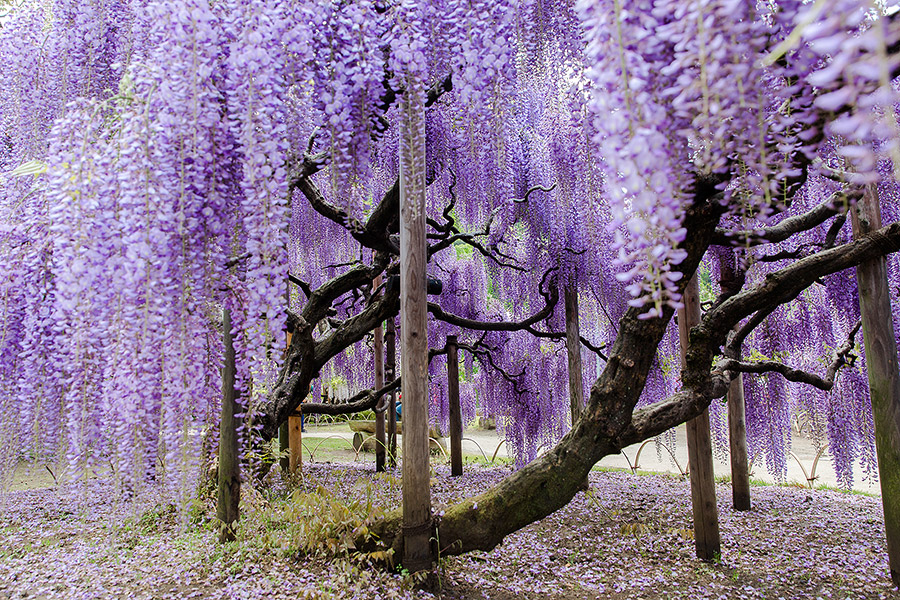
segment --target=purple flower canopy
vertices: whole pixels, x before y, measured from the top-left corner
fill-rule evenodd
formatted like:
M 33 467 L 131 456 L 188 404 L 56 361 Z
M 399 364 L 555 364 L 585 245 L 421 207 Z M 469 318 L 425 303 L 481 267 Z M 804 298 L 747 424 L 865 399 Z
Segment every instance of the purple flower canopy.
M 582 334 L 595 347 L 614 341 L 618 320 L 628 305 L 648 305 L 647 319 L 680 302 L 676 267 L 685 257 L 683 218 L 697 189 L 719 189 L 725 228 L 748 231 L 775 224 L 831 198 L 839 205 L 847 184 L 878 184 L 889 222 L 899 219 L 895 170 L 900 167 L 894 78 L 897 26 L 869 12 L 869 2 L 779 2 L 774 10 L 738 0 L 553 2 L 533 0 L 323 3 L 312 1 L 56 2 L 47 10 L 37 1 L 16 9 L 0 30 L 0 424 L 1 476 L 22 459 L 67 460 L 74 475 L 112 460 L 118 475 L 133 485 L 162 467 L 175 486 L 199 459 L 204 434 L 215 430 L 220 395 L 221 311 L 231 309 L 248 428 L 275 379 L 285 342 L 285 305 L 302 301 L 287 291 L 286 273 L 300 273 L 313 290 L 373 253 L 358 247 L 349 229 L 326 219 L 289 184 L 306 157 L 322 168 L 315 177 L 327 202 L 362 223 L 399 172 L 399 159 L 424 137 L 425 163 L 428 215 L 449 215 L 460 229 L 506 257 L 491 260 L 471 246 L 453 244 L 431 257 L 428 270 L 445 282 L 440 307 L 460 317 L 483 321 L 518 320 L 542 307 L 551 285 L 573 286 L 580 293 Z M 521 463 L 569 429 L 566 353 L 559 337 L 501 330 L 476 335 L 432 318 L 428 333 L 431 348 L 442 347 L 445 335 L 460 332 L 464 350 L 463 414 L 495 415 Z M 769 376 L 746 378 L 751 449 L 783 473 L 792 418 L 807 418 L 815 440 L 828 443 L 841 479 L 849 484 L 857 458 L 873 473 L 872 426 L 862 360 L 827 394 Z M 750 358 L 793 358 L 812 371 L 847 337 L 858 312 L 854 278 L 838 273 L 780 310 L 746 342 Z M 760 281 L 780 264 L 772 255 L 826 244 L 827 230 L 816 228 L 773 248 L 738 251 L 751 281 Z M 340 380 L 353 389 L 370 386 L 371 348 L 361 341 L 340 354 L 321 375 L 323 386 Z M 661 345 L 641 402 L 657 401 L 678 388 L 677 336 L 672 331 Z M 432 419 L 446 427 L 445 361 L 431 362 Z M 709 256 L 701 269 L 704 295 L 716 295 L 719 259 Z M 334 299 L 337 320 L 353 316 L 367 300 L 350 294 Z M 426 111 L 415 130 L 404 131 L 401 110 Z M 427 91 L 450 75 L 453 89 L 433 103 Z M 560 306 L 540 325 L 559 332 L 565 317 Z M 602 359 L 585 350 L 586 388 Z M 888 269 L 895 288 L 900 274 L 893 258 Z M 808 162 L 802 178 L 795 167 L 799 155 Z

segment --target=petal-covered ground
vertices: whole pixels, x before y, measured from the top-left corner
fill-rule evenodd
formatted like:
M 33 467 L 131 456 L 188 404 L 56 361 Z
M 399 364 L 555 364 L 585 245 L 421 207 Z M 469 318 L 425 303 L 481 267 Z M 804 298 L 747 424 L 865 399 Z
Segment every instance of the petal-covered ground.
M 440 588 L 434 595 L 449 598 L 566 598 L 736 598 L 900 598 L 888 577 L 880 498 L 839 492 L 764 486 L 753 487 L 753 511 L 741 514 L 730 509 L 730 488 L 718 485 L 722 558 L 707 564 L 694 558 L 688 483 L 674 477 L 593 471 L 588 492 L 582 492 L 563 510 L 514 534 L 491 552 L 441 558 L 436 573 Z M 3 497 L 0 518 L 0 598 L 224 598 L 358 598 L 363 599 L 432 597 L 404 573 L 389 573 L 346 559 L 328 560 L 297 551 L 300 547 L 341 548 L 341 525 L 358 526 L 360 518 L 398 505 L 400 480 L 395 475 L 375 475 L 368 466 L 306 465 L 303 478 L 292 482 L 295 494 L 280 480 L 264 491 L 245 494 L 244 514 L 237 542 L 217 544 L 212 500 L 192 501 L 179 510 L 164 501 L 160 490 L 150 490 L 126 501 L 113 487 L 97 480 L 76 487 L 12 492 Z M 508 473 L 509 469 L 468 467 L 465 476 L 451 479 L 444 467 L 435 467 L 432 495 L 436 508 L 479 491 Z

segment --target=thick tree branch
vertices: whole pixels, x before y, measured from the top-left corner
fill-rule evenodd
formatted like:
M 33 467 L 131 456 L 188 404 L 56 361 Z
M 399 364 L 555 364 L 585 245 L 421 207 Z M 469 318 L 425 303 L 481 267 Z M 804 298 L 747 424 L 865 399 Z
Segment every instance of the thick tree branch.
M 780 374 L 791 382 L 805 383 L 824 391 L 830 391 L 833 387 L 837 373 L 844 365 L 853 364 L 855 357 L 852 353 L 854 349 L 856 335 L 861 327 L 861 321 L 858 321 L 849 334 L 846 342 L 832 353 L 832 359 L 823 377 L 804 371 L 792 368 L 778 361 L 771 361 L 743 362 L 728 358 L 720 360 L 716 366 L 717 370 L 758 374 L 772 372 Z
M 391 233 L 396 233 L 399 229 L 399 179 L 396 179 L 392 185 L 385 193 L 378 205 L 374 209 L 366 223 L 364 228 L 371 236 L 379 235 L 384 232 Z
M 378 251 L 399 255 L 399 248 L 394 242 L 385 228 L 379 229 L 374 224 L 370 228 L 351 216 L 344 210 L 335 206 L 328 201 L 310 178 L 304 177 L 294 182 L 295 187 L 301 191 L 316 211 L 323 216 L 347 229 L 355 240 L 365 247 Z M 385 218 L 387 212 L 379 213 L 379 218 Z M 398 193 L 397 205 L 399 208 L 399 191 Z M 392 195 L 389 190 L 388 196 Z
M 303 310 L 302 315 L 309 323 L 317 323 L 329 315 L 329 311 L 337 299 L 355 289 L 371 283 L 372 279 L 384 271 L 385 259 L 376 255 L 376 262 L 373 266 L 359 265 L 333 278 L 312 292 Z
M 718 353 L 728 331 L 746 315 L 755 313 L 753 319 L 757 325 L 778 306 L 791 300 L 821 277 L 856 265 L 872 258 L 889 254 L 900 250 L 900 223 L 894 223 L 857 240 L 805 259 L 770 275 L 762 285 L 736 295 L 705 314 L 700 324 L 692 330 L 687 367 L 683 372 L 682 379 L 684 383 L 682 390 L 666 399 L 635 412 L 630 424 L 617 439 L 617 445 L 624 446 L 650 438 L 699 415 L 713 399 L 725 395 L 731 377 L 723 367 L 711 369 L 713 356 Z M 726 355 L 736 356 L 734 347 L 739 347 L 749 330 L 735 336 L 726 345 Z M 823 379 L 828 380 L 832 369 L 837 371 L 844 344 Z
M 267 440 L 276 435 L 278 428 L 299 405 L 307 395 L 311 381 L 318 376 L 320 369 L 334 356 L 352 344 L 360 340 L 385 319 L 396 315 L 399 310 L 399 293 L 384 293 L 379 300 L 372 302 L 358 314 L 341 322 L 338 328 L 325 338 L 318 341 L 313 338 L 314 325 L 318 320 L 310 323 L 308 319 L 303 319 L 304 326 L 295 330 L 278 378 L 263 407 L 260 421 L 262 438 Z M 307 305 L 308 311 L 312 300 Z
M 816 207 L 805 213 L 788 218 L 775 225 L 757 230 L 733 232 L 723 228 L 717 228 L 713 243 L 719 245 L 741 247 L 780 242 L 786 240 L 795 234 L 812 229 L 821 224 L 831 217 L 847 210 L 848 206 L 862 196 L 862 190 L 855 188 L 849 191 L 843 190 L 834 193 Z
M 866 260 L 896 252 L 900 247 L 900 223 L 894 223 L 850 242 L 800 260 L 774 273 L 769 274 L 762 284 L 732 297 L 705 315 L 704 322 L 710 328 L 728 331 L 743 318 L 752 315 L 751 320 L 741 328 L 728 344 L 729 348 L 740 346 L 750 331 L 778 306 L 796 298 L 802 291 L 824 276 L 855 266 Z
M 399 293 L 386 294 L 380 299 L 370 304 L 359 313 L 344 320 L 339 328 L 326 337 L 318 341 L 313 352 L 314 361 L 318 364 L 323 365 L 334 356 L 356 342 L 360 340 L 386 318 L 397 314 L 399 310 Z
M 550 316 L 559 299 L 558 289 L 554 286 L 550 286 L 550 290 L 546 293 L 542 291 L 546 304 L 541 310 L 524 320 L 516 322 L 496 321 L 479 321 L 465 318 L 445 311 L 437 304 L 432 302 L 428 302 L 428 312 L 440 320 L 466 329 L 482 331 L 514 331 L 523 330 Z M 544 274 L 545 281 L 550 271 Z
M 682 373 L 683 389 L 667 399 L 636 411 L 629 426 L 618 438 L 617 444 L 623 446 L 647 439 L 699 415 L 713 399 L 725 395 L 731 377 L 723 367 L 712 369 L 712 361 L 724 342 L 728 332 L 747 315 L 753 314 L 752 320 L 727 343 L 725 356 L 737 356 L 735 349 L 741 345 L 746 335 L 780 305 L 794 298 L 821 277 L 856 265 L 872 258 L 889 254 L 900 250 L 900 223 L 895 223 L 856 240 L 802 260 L 768 276 L 761 285 L 736 295 L 705 314 L 700 324 L 692 330 L 687 367 Z M 828 380 L 832 369 L 836 370 L 846 343 L 838 352 L 838 356 L 832 363 L 824 380 Z

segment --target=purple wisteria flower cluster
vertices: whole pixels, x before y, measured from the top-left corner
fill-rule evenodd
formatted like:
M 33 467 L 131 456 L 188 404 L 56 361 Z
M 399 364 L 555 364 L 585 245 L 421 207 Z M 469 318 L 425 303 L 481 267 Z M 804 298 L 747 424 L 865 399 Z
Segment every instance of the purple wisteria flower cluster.
M 860 1 L 751 3 L 734 0 L 561 2 L 545 0 L 379 2 L 154 0 L 24 2 L 0 23 L 0 374 L 0 481 L 22 460 L 68 464 L 70 476 L 109 468 L 131 490 L 156 477 L 181 490 L 215 441 L 221 388 L 223 310 L 233 316 L 239 387 L 248 433 L 276 384 L 287 335 L 285 307 L 330 304 L 327 318 L 308 324 L 310 344 L 328 339 L 372 303 L 370 273 L 356 289 L 329 296 L 328 281 L 376 261 L 384 277 L 397 272 L 393 223 L 376 246 L 360 246 L 368 221 L 401 172 L 416 172 L 429 223 L 429 274 L 445 284 L 429 318 L 428 347 L 440 350 L 448 334 L 460 335 L 464 419 L 496 417 L 521 466 L 570 430 L 563 294 L 574 293 L 579 302 L 585 394 L 602 368 L 629 306 L 651 320 L 680 305 L 687 215 L 696 196 L 707 195 L 720 207 L 728 260 L 757 286 L 786 262 L 848 240 L 849 185 L 871 184 L 883 198 L 885 223 L 898 221 L 897 20 Z M 873 426 L 861 351 L 828 393 L 784 381 L 779 375 L 745 376 L 751 453 L 775 472 L 783 472 L 793 426 L 828 448 L 842 481 L 849 484 L 857 459 L 874 475 Z M 788 360 L 817 373 L 859 318 L 853 278 L 838 272 L 779 309 L 746 340 L 745 358 Z M 371 387 L 372 342 L 354 337 L 314 377 L 313 392 Z M 656 350 L 639 407 L 664 398 L 680 387 L 677 331 L 672 325 Z M 752 248 L 729 234 L 756 235 L 820 206 L 833 218 L 787 240 Z M 445 357 L 430 363 L 431 419 L 444 429 L 448 422 Z M 706 307 L 720 290 L 721 257 L 708 254 L 698 271 Z M 711 407 L 720 442 L 724 440 L 724 407 L 716 401 Z M 313 204 L 297 186 L 301 179 L 322 189 Z M 887 266 L 894 288 L 900 276 L 896 259 Z M 438 309 L 456 316 L 457 325 L 437 317 Z M 307 288 L 287 284 L 293 273 Z

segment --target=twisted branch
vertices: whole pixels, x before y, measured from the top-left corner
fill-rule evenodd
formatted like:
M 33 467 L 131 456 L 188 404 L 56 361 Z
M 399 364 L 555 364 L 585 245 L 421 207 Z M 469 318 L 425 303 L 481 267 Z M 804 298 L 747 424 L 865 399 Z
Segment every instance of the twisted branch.
M 844 344 L 833 352 L 832 360 L 824 377 L 790 367 L 778 361 L 743 362 L 728 358 L 720 360 L 716 366 L 717 370 L 757 374 L 774 372 L 781 375 L 790 381 L 809 384 L 823 391 L 830 391 L 833 387 L 837 373 L 843 366 L 854 364 L 856 356 L 852 354 L 855 344 L 855 337 L 861 327 L 861 321 L 857 321 Z

